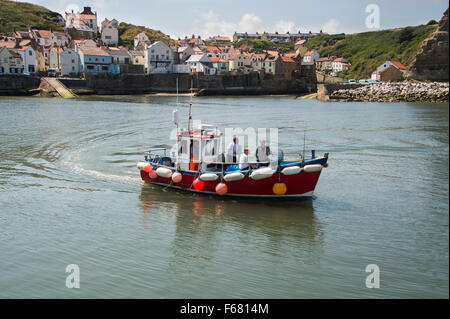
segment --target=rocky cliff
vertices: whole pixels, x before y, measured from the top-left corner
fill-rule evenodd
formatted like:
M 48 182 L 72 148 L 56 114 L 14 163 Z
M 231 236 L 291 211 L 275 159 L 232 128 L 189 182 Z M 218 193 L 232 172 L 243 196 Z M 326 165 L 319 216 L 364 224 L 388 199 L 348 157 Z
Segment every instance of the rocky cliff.
M 417 54 L 410 68 L 408 78 L 419 80 L 442 81 L 449 81 L 449 25 L 448 8 L 439 23 L 438 29 L 423 41 Z

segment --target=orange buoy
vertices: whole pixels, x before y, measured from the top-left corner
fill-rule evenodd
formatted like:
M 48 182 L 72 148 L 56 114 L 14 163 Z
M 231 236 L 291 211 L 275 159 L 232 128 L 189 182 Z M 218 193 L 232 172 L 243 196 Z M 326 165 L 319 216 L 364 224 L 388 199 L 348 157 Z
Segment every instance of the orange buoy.
M 150 173 L 153 169 L 152 165 L 150 164 L 149 164 L 145 166 L 143 170 L 148 173 Z
M 277 195 L 284 195 L 286 193 L 287 189 L 287 187 L 285 183 L 280 182 L 273 184 L 273 189 L 272 189 L 274 194 Z
M 158 176 L 156 172 L 157 171 L 151 170 L 149 173 L 149 177 L 152 179 L 156 179 Z
M 205 184 L 204 181 L 203 181 L 198 178 L 196 178 L 193 183 L 193 188 L 196 190 L 201 190 L 203 189 Z
M 175 183 L 180 183 L 182 181 L 182 177 L 183 177 L 181 173 L 177 172 L 174 172 L 172 175 L 172 181 Z
M 228 189 L 226 184 L 222 182 L 218 184 L 217 184 L 215 189 L 217 194 L 220 195 L 225 195 L 227 193 Z

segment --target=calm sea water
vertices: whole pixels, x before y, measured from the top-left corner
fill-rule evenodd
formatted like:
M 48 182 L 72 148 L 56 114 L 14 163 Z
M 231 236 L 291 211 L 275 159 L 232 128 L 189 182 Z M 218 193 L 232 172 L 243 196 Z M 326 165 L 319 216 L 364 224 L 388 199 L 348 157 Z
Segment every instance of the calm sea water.
M 170 97 L 118 96 L 81 98 L 72 100 L 35 98 L 0 98 L 0 298 L 11 298 L 349 298 L 449 298 L 449 104 L 391 103 L 321 103 L 314 100 L 296 100 L 292 97 L 216 97 L 194 98 L 194 118 L 223 127 L 279 127 L 280 146 L 287 156 L 295 156 L 303 147 L 303 135 L 306 127 L 306 149 L 315 148 L 318 154 L 330 153 L 329 167 L 322 172 L 313 200 L 280 202 L 223 199 L 168 190 L 144 184 L 135 165 L 142 159 L 142 152 L 152 147 L 171 146 L 169 134 L 173 127 L 171 121 L 176 99 Z M 367 264 L 377 264 L 380 269 L 380 289 L 368 289 L 365 284 Z M 77 264 L 80 269 L 80 289 L 65 288 L 67 264 Z M 186 98 L 180 98 L 182 115 L 187 114 Z

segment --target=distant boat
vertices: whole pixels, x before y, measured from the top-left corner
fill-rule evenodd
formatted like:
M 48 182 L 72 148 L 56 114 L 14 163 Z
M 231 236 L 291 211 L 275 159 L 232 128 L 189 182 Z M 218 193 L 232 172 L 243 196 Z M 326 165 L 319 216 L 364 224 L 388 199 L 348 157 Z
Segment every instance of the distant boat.
M 196 129 L 192 128 L 191 110 L 192 104 L 190 104 L 188 129 L 178 129 L 178 111 L 174 111 L 174 121 L 177 125 L 177 151 L 169 157 L 166 149 L 153 149 L 145 153 L 145 160 L 136 164 L 143 180 L 149 183 L 192 192 L 225 196 L 269 198 L 306 198 L 312 196 L 323 168 L 327 167 L 328 153 L 316 158 L 313 150 L 311 157 L 307 159 L 300 155 L 298 160 L 286 161 L 281 154 L 277 159 L 271 161 L 269 166 L 254 169 L 240 170 L 236 163 L 225 162 L 225 155 L 214 150 L 221 150 L 222 133 L 213 125 L 202 125 Z M 257 165 L 260 163 L 251 163 Z

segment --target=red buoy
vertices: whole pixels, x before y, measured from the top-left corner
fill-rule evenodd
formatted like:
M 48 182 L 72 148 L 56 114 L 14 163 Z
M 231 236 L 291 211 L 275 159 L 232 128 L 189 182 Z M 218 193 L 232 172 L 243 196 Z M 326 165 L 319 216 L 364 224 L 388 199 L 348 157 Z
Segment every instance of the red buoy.
M 152 165 L 150 164 L 149 164 L 145 166 L 143 170 L 148 173 L 150 173 L 153 169 Z
M 205 184 L 204 181 L 203 181 L 198 178 L 196 178 L 193 183 L 193 188 L 196 190 L 201 190 L 203 189 Z

